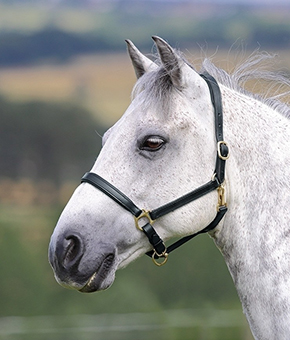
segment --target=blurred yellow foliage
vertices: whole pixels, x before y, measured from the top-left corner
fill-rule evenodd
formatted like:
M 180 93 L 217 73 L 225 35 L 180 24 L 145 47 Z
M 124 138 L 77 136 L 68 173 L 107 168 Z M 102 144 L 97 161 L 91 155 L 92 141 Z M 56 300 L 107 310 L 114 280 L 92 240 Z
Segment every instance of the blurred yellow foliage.
M 63 205 L 67 202 L 73 191 L 77 185 L 76 183 L 67 182 L 57 187 L 52 181 L 44 180 L 36 182 L 32 180 L 27 178 L 23 178 L 16 181 L 9 178 L 0 178 L 0 204 L 9 205 L 27 206 L 38 205 L 42 206 Z

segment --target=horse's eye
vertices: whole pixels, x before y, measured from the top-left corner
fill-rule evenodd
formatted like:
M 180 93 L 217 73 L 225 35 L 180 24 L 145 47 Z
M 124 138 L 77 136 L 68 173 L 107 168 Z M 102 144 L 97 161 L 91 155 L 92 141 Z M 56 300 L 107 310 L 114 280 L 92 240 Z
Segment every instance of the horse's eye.
M 156 151 L 160 149 L 165 143 L 165 142 L 161 137 L 155 136 L 151 136 L 145 139 L 141 146 L 141 150 L 154 151 Z

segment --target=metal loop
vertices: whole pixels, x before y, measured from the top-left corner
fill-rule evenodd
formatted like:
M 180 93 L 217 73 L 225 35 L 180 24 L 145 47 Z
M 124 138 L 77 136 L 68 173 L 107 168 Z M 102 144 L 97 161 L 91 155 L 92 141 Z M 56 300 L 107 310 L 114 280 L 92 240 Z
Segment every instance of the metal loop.
M 220 141 L 217 143 L 217 147 L 218 157 L 223 160 L 227 160 L 229 157 L 230 155 L 228 150 L 228 152 L 226 156 L 223 156 L 221 152 L 221 145 L 225 145 L 228 149 L 229 150 L 228 144 L 224 141 Z
M 136 217 L 137 216 L 134 216 L 135 224 L 136 228 L 140 230 L 141 231 L 143 231 L 142 227 L 139 226 L 139 220 L 142 218 L 147 218 L 149 222 L 149 224 L 153 225 L 152 224 L 156 221 L 152 219 L 150 215 L 150 211 L 149 211 L 142 209 L 142 211 L 140 215 Z
M 158 254 L 155 249 L 152 255 L 152 260 L 155 265 L 159 267 L 164 265 L 167 261 L 168 259 L 168 255 L 170 255 L 166 252 L 167 248 L 162 254 Z M 158 262 L 156 258 L 155 260 L 155 254 L 158 258 L 158 260 L 162 257 L 164 258 L 162 262 Z
M 222 185 L 217 188 L 218 196 L 217 212 L 218 211 L 219 211 L 221 207 L 226 207 L 227 205 L 226 200 L 225 189 L 224 185 Z

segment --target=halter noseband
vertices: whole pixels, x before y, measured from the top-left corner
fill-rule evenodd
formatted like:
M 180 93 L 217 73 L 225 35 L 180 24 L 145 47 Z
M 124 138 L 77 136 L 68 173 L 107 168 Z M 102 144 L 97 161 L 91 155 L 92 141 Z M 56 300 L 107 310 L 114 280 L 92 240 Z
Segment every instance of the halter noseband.
M 215 171 L 210 181 L 185 195 L 162 206 L 151 211 L 141 210 L 123 193 L 110 183 L 95 173 L 89 172 L 82 177 L 81 182 L 89 183 L 104 193 L 132 214 L 135 219 L 135 224 L 138 229 L 144 232 L 154 249 L 145 254 L 150 256 L 155 264 L 160 266 L 166 263 L 169 253 L 199 234 L 208 232 L 214 229 L 221 220 L 227 211 L 227 206 L 225 200 L 224 188 L 225 170 L 226 161 L 229 157 L 229 151 L 227 143 L 223 139 L 223 115 L 221 93 L 218 85 L 215 79 L 207 73 L 199 74 L 207 83 L 210 91 L 211 99 L 214 108 L 215 124 L 215 130 L 217 145 L 217 151 Z M 216 189 L 218 190 L 218 202 L 216 215 L 212 222 L 204 228 L 198 232 L 180 239 L 168 247 L 166 247 L 162 239 L 161 239 L 152 225 L 157 219 L 197 199 Z M 139 220 L 145 218 L 149 221 L 143 226 L 139 226 Z M 161 263 L 156 260 L 162 258 Z

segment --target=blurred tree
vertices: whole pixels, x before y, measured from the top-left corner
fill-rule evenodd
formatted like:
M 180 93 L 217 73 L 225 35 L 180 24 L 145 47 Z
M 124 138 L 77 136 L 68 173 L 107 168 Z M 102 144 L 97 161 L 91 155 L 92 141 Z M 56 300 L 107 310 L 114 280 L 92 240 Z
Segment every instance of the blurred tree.
M 101 139 L 96 132 L 100 134 L 106 129 L 95 121 L 88 111 L 76 106 L 68 104 L 53 104 L 37 102 L 25 103 L 26 104 L 11 103 L 1 98 L 0 103 L 0 174 L 2 177 L 19 178 L 24 177 L 36 179 L 48 179 L 61 183 L 64 179 L 69 180 L 81 176 L 84 171 L 88 170 L 92 165 L 101 145 Z
M 56 60 L 62 62 L 77 54 L 91 53 L 104 50 L 110 50 L 117 46 L 112 46 L 112 42 L 107 40 L 105 36 L 97 34 L 93 35 L 89 34 L 84 35 L 78 34 L 73 34 L 54 28 L 44 28 L 46 29 L 29 34 L 25 34 L 17 32 L 5 32 L 0 34 L 0 65 L 9 65 L 30 64 L 40 60 Z M 124 44 L 122 40 L 122 47 Z
M 186 46 L 186 48 L 196 47 L 196 42 L 211 48 L 221 47 L 230 48 L 235 40 L 243 39 L 249 48 L 256 48 L 258 43 L 264 48 L 289 48 L 290 24 L 285 12 L 277 6 L 277 14 L 270 19 L 266 14 L 260 15 L 249 5 L 228 4 L 224 6 L 218 5 L 215 10 L 203 8 L 182 6 L 179 2 L 152 1 L 121 1 L 116 3 L 109 12 L 100 13 L 91 9 L 83 11 L 82 15 L 87 16 L 87 21 L 93 21 L 98 23 L 84 32 L 76 27 L 71 32 L 71 20 L 65 20 L 70 23 L 69 27 L 62 19 L 61 26 L 57 24 L 57 10 L 54 17 L 55 21 L 48 21 L 49 11 L 42 27 L 34 31 L 24 33 L 20 30 L 2 29 L 0 33 L 0 65 L 15 65 L 32 64 L 36 62 L 51 61 L 63 62 L 76 55 L 106 51 L 124 50 L 124 39 L 129 38 L 138 42 L 138 48 L 152 49 L 152 43 L 149 38 L 153 34 L 157 34 L 177 43 L 179 47 Z M 69 4 L 78 3 L 74 0 L 71 0 Z

